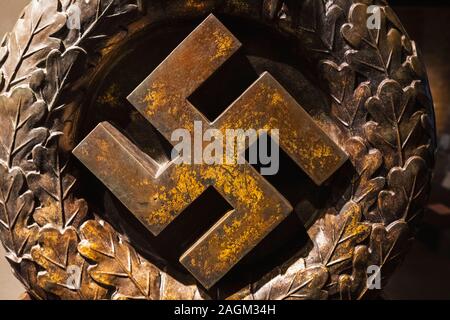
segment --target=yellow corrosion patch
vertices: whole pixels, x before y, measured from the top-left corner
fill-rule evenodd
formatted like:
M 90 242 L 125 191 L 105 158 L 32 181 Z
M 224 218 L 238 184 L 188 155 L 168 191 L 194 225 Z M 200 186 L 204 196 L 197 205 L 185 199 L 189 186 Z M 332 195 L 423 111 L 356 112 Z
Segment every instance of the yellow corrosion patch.
M 235 210 L 239 210 L 239 215 L 244 214 L 242 216 L 223 222 L 223 225 L 202 244 L 199 252 L 190 259 L 190 264 L 196 268 L 200 267 L 206 275 L 220 273 L 228 269 L 242 257 L 245 251 L 257 243 L 277 221 L 283 219 L 281 212 L 281 206 L 279 203 L 275 205 L 271 200 L 271 196 L 266 194 L 259 182 L 249 171 L 243 169 L 238 165 L 222 165 L 220 166 L 211 166 L 202 168 L 201 173 L 202 180 L 209 181 L 234 204 Z M 271 207 L 271 214 L 267 214 L 268 207 Z M 203 259 L 198 260 L 198 257 L 208 257 L 208 259 Z
M 236 262 L 247 248 L 249 248 L 262 238 L 263 235 L 278 221 L 283 218 L 278 213 L 280 208 L 278 204 L 274 210 L 274 214 L 270 215 L 269 219 L 264 219 L 262 215 L 262 211 L 256 212 L 249 212 L 240 220 L 234 220 L 228 225 L 224 226 L 224 235 L 220 238 L 216 236 L 212 239 L 208 245 L 210 249 L 218 246 L 219 250 L 216 263 L 210 265 L 209 272 L 215 272 L 227 269 L 228 267 Z
M 311 164 L 310 164 L 313 168 L 315 162 L 321 168 L 325 168 L 329 165 L 338 160 L 337 156 L 334 155 L 332 150 L 329 146 L 325 145 L 315 145 L 312 149 L 310 153 L 309 157 Z
M 312 150 L 312 154 L 311 155 L 315 158 L 319 158 L 328 157 L 333 155 L 331 148 L 325 145 L 321 145 L 319 146 L 318 146 Z
M 276 92 L 272 95 L 272 96 L 270 100 L 271 105 L 274 106 L 275 106 L 283 102 L 284 101 L 282 95 L 280 93 Z
M 158 108 L 166 104 L 167 102 L 167 97 L 165 85 L 161 83 L 153 83 L 151 88 L 148 91 L 146 95 L 143 100 L 143 102 L 147 104 L 147 108 L 146 113 L 150 116 L 154 115 Z
M 229 35 L 223 34 L 223 33 L 219 31 L 215 31 L 213 34 L 215 43 L 217 48 L 217 51 L 212 60 L 215 60 L 227 56 L 229 51 L 232 49 L 233 45 L 233 40 Z
M 227 237 L 232 237 L 231 240 L 228 238 L 224 241 L 221 242 L 224 243 L 223 248 L 222 248 L 218 257 L 219 263 L 222 265 L 219 265 L 219 270 L 225 266 L 229 264 L 230 261 L 235 261 L 239 253 L 241 253 L 243 248 L 244 248 L 254 240 L 256 233 L 253 227 L 252 229 L 247 229 L 243 232 L 242 232 L 236 237 L 236 233 L 227 231 Z M 229 233 L 233 233 L 230 236 Z M 231 228 L 227 230 L 232 230 Z
M 220 189 L 226 194 L 237 200 L 235 201 L 248 210 L 253 210 L 258 208 L 260 202 L 263 198 L 264 194 L 255 178 L 251 176 L 246 172 L 238 169 L 238 165 L 222 165 L 218 166 L 207 166 L 200 172 L 203 179 L 214 181 L 216 188 Z
M 159 189 L 157 194 L 152 195 L 152 199 L 149 201 L 158 201 L 160 204 L 159 209 L 152 212 L 150 216 L 147 218 L 147 222 L 151 225 L 165 225 L 171 222 L 177 215 L 197 198 L 205 190 L 205 186 L 198 180 L 195 171 L 194 172 L 190 166 L 181 165 L 175 168 L 174 175 L 175 185 L 171 187 L 161 186 Z
M 99 162 L 106 162 L 107 160 L 108 159 L 102 156 L 98 155 L 97 154 L 96 160 Z

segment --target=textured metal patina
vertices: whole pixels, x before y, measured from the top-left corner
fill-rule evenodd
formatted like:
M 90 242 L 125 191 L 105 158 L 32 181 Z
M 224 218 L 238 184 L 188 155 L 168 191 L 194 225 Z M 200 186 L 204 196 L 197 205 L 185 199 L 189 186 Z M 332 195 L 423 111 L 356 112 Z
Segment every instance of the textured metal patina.
M 206 288 L 210 288 L 284 219 L 293 209 L 289 202 L 249 164 L 229 164 L 217 165 L 158 163 L 139 150 L 124 136 L 109 124 L 105 123 L 98 126 L 73 152 L 129 209 L 156 237 L 165 228 L 209 187 L 213 186 L 234 208 L 197 241 L 179 260 Z M 194 138 L 194 122 L 201 122 L 203 130 L 218 129 L 225 135 L 227 129 L 245 130 L 278 129 L 280 145 L 304 170 L 319 185 L 337 171 L 348 158 L 345 154 L 315 123 L 311 118 L 270 74 L 265 73 L 232 104 L 221 116 L 211 123 L 188 101 L 188 97 L 227 60 L 231 57 L 240 46 L 239 42 L 212 14 L 182 42 L 167 59 L 130 95 L 129 100 L 162 135 L 170 141 L 173 132 L 180 128 L 187 129 Z M 238 148 L 233 148 L 234 153 L 225 157 L 238 158 Z
M 0 43 L 0 237 L 14 272 L 33 299 L 363 299 L 380 293 L 368 288 L 368 266 L 379 266 L 383 284 L 407 249 L 426 202 L 436 146 L 433 109 L 426 73 L 415 46 L 391 8 L 383 0 L 255 0 L 247 1 L 225 0 L 96 0 L 88 2 L 80 0 L 32 0 L 13 29 Z M 124 173 L 129 174 L 144 163 L 151 163 L 150 157 L 129 159 L 131 155 L 143 155 L 134 144 L 126 141 L 116 128 L 96 120 L 95 114 L 86 120 L 91 100 L 121 109 L 120 86 L 114 87 L 99 98 L 96 94 L 99 83 L 125 52 L 132 52 L 141 34 L 153 34 L 177 23 L 196 25 L 212 13 L 236 34 L 242 21 L 249 26 L 261 26 L 289 44 L 278 48 L 278 52 L 294 55 L 285 66 L 276 65 L 287 73 L 298 69 L 309 82 L 302 90 L 314 87 L 303 99 L 294 93 L 304 82 L 260 73 L 258 81 L 217 121 L 203 123 L 221 129 L 235 126 L 254 127 L 256 119 L 266 121 L 265 125 L 287 131 L 290 143 L 306 133 L 301 121 L 311 124 L 310 116 L 321 130 L 307 136 L 323 141 L 330 139 L 348 155 L 350 165 L 341 167 L 322 187 L 329 192 L 306 225 L 308 242 L 262 275 L 255 272 L 270 261 L 251 265 L 251 276 L 235 282 L 231 288 L 225 287 L 236 278 L 224 278 L 208 291 L 189 273 L 176 268 L 149 244 L 133 222 L 134 216 L 113 214 L 120 204 L 102 203 L 106 188 L 91 189 L 95 179 L 72 154 L 75 147 L 98 125 L 92 136 L 104 134 L 94 153 L 101 156 L 102 148 L 118 147 L 102 155 L 109 160 L 126 152 Z M 205 54 L 196 55 L 195 45 L 185 51 L 186 57 L 170 66 L 175 71 L 168 75 L 157 68 L 151 80 L 131 100 L 144 116 L 167 137 L 174 124 L 185 125 L 200 114 L 190 107 L 187 119 L 175 117 L 169 122 L 163 106 L 186 108 L 188 95 L 239 48 L 239 41 L 223 29 L 215 33 L 217 23 L 210 17 L 212 32 L 199 33 L 199 47 L 206 46 Z M 315 161 L 308 165 L 313 155 L 324 155 L 304 141 L 282 147 L 314 181 L 321 183 L 334 172 L 333 166 L 321 176 Z M 281 101 L 276 95 L 277 109 L 266 109 L 258 118 L 254 114 L 258 93 L 280 93 Z M 272 197 L 264 204 L 284 203 L 283 198 L 255 173 L 255 190 L 262 187 L 261 195 Z M 75 4 L 81 9 L 81 30 L 68 29 L 69 7 Z M 380 5 L 380 27 L 368 30 L 369 5 Z M 173 216 L 159 215 L 169 220 L 145 225 L 158 231 L 180 212 L 187 203 L 183 198 Z M 149 179 L 145 188 L 157 188 L 161 184 L 153 184 L 155 163 L 146 168 Z M 211 185 L 218 186 L 223 166 L 213 169 Z M 194 83 L 184 83 L 189 72 L 204 72 Z M 141 217 L 158 217 L 157 211 L 140 215 L 137 203 L 129 203 Z M 259 109 L 271 105 L 268 96 L 261 95 Z M 226 192 L 230 198 L 239 195 L 239 184 Z M 225 220 L 240 210 L 241 201 L 234 201 L 235 212 L 226 214 Z M 294 118 L 282 126 L 277 121 L 286 117 L 282 111 Z M 302 158 L 294 149 L 305 148 L 310 157 Z M 294 209 L 298 215 L 310 205 L 302 203 Z M 154 42 L 146 54 L 158 51 L 160 43 Z M 290 204 L 273 216 L 281 220 Z M 204 179 L 196 176 L 194 180 L 204 190 Z M 304 113 L 308 114 L 292 116 L 292 108 Z M 265 208 L 259 206 L 252 212 L 264 212 Z M 113 188 L 105 182 L 117 194 L 126 190 Z M 207 287 L 215 281 L 201 280 Z M 279 249 L 270 259 L 286 251 Z M 309 181 L 290 181 L 302 185 Z M 336 149 L 329 157 L 340 155 Z M 206 174 L 206 168 L 194 172 Z M 116 138 L 113 145 L 106 140 Z M 223 179 L 223 187 L 231 181 Z M 144 192 L 134 194 L 145 198 Z M 194 189 L 189 181 L 185 186 Z M 236 70 L 236 79 L 242 74 Z

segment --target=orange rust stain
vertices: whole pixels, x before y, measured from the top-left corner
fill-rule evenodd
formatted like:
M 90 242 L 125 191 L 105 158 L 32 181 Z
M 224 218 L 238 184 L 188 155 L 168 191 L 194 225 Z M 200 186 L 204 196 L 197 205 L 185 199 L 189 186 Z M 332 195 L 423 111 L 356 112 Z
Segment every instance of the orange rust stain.
M 212 60 L 214 60 L 227 56 L 230 50 L 232 49 L 233 45 L 233 40 L 229 35 L 223 34 L 223 33 L 219 31 L 215 31 L 213 34 L 215 43 L 217 48 L 217 53 L 213 56 Z
M 152 225 L 165 225 L 171 221 L 177 214 L 187 206 L 204 191 L 205 187 L 197 178 L 195 173 L 190 166 L 180 165 L 175 170 L 175 175 L 176 184 L 171 188 L 166 188 L 165 186 L 161 186 L 157 194 L 152 195 L 150 201 L 159 201 L 161 204 L 160 208 L 152 213 L 147 219 L 148 223 Z
M 238 170 L 240 165 L 236 164 L 237 165 L 231 165 L 209 166 L 202 169 L 201 175 L 204 180 L 213 180 L 216 187 L 222 190 L 227 195 L 236 199 L 238 203 L 249 210 L 256 210 L 264 198 L 264 193 L 256 179 L 244 171 Z
M 333 155 L 331 148 L 325 145 L 319 145 L 312 149 L 311 156 L 315 158 L 321 158 L 328 157 Z
M 281 103 L 285 101 L 284 100 L 281 94 L 277 92 L 276 92 L 272 94 L 270 102 L 272 106 L 276 106 Z
M 166 91 L 165 85 L 161 83 L 153 83 L 151 88 L 149 89 L 146 95 L 143 100 L 143 102 L 147 104 L 147 109 L 146 111 L 149 116 L 153 115 L 156 113 L 157 109 L 166 104 L 168 100 L 167 96 Z
M 269 219 L 263 219 L 263 217 L 255 212 L 249 212 L 239 221 L 233 220 L 230 225 L 224 227 L 224 235 L 220 237 L 213 237 L 206 246 L 212 251 L 218 250 L 217 261 L 214 263 L 209 265 L 208 272 L 213 273 L 220 272 L 227 269 L 229 266 L 237 261 L 242 251 L 251 246 L 275 223 L 281 218 L 275 214 L 271 215 Z M 207 254 L 211 255 L 215 252 L 210 252 Z

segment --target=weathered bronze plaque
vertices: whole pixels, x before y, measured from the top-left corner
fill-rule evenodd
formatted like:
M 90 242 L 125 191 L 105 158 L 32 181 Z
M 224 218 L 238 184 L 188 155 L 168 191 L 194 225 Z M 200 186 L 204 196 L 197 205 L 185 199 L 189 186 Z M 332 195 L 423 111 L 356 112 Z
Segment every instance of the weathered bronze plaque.
M 14 29 L 0 44 L 0 237 L 12 266 L 32 298 L 46 299 L 361 299 L 379 293 L 379 285 L 369 283 L 373 278 L 383 280 L 402 255 L 412 235 L 411 223 L 416 223 L 426 201 L 435 145 L 433 109 L 425 72 L 415 46 L 390 8 L 383 3 L 373 8 L 365 1 L 352 1 L 213 0 L 33 1 L 25 10 Z

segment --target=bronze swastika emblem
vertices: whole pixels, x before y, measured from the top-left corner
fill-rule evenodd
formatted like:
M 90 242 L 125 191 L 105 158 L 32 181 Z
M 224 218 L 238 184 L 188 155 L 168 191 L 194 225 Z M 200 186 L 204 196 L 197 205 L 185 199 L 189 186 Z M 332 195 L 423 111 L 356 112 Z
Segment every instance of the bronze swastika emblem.
M 180 261 L 204 287 L 209 289 L 293 211 L 290 203 L 249 164 L 225 164 L 221 165 L 158 163 L 140 150 L 109 123 L 100 123 L 73 152 L 156 237 L 179 215 L 209 187 L 213 186 L 234 208 L 222 218 L 181 257 Z M 211 123 L 187 99 L 222 65 L 240 48 L 241 44 L 212 14 L 207 19 L 192 32 L 138 87 L 128 98 L 137 110 L 170 141 L 172 133 L 179 128 L 187 129 L 193 134 L 195 121 L 203 123 L 203 130 L 213 128 L 224 132 L 228 129 L 279 129 L 280 146 L 316 184 L 320 185 L 332 175 L 347 159 L 346 154 L 317 126 L 313 120 L 285 89 L 266 71 L 220 116 Z

